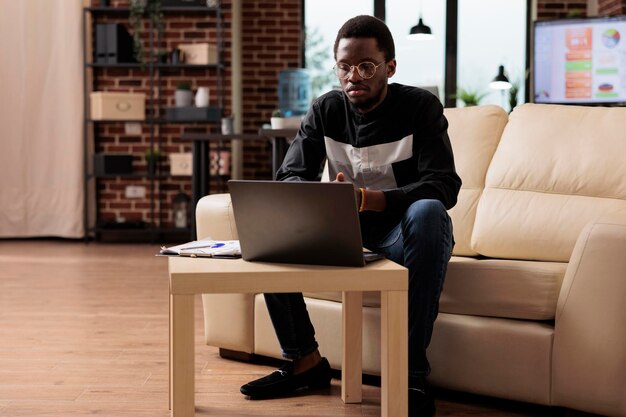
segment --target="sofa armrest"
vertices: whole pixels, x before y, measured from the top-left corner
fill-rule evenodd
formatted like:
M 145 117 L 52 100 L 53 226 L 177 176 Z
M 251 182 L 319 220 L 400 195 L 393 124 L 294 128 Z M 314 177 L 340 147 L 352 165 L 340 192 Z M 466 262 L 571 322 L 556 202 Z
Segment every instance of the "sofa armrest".
M 232 207 L 230 194 L 211 194 L 200 199 L 196 207 L 196 227 L 197 237 L 201 239 L 209 237 L 218 240 L 234 240 L 238 239 Z
M 205 340 L 207 344 L 231 350 L 252 353 L 254 348 L 254 294 L 203 294 L 202 298 L 204 314 Z M 196 209 L 196 229 L 198 238 L 209 238 L 221 240 L 234 240 L 238 238 L 229 194 L 213 194 L 203 197 L 198 203 Z
M 567 269 L 557 306 L 553 354 L 552 391 L 554 404 L 611 416 L 626 416 L 626 313 L 626 207 L 586 225 L 578 238 Z

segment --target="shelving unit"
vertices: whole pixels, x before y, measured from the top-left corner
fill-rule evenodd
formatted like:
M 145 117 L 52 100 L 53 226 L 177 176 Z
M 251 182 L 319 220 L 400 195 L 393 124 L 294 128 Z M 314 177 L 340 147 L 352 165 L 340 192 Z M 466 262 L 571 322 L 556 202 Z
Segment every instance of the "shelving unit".
M 167 44 L 192 43 L 178 39 L 168 39 L 167 33 L 161 39 L 151 22 L 145 31 L 150 35 L 143 42 L 147 63 L 95 63 L 95 29 L 97 23 L 119 23 L 128 25 L 131 10 L 127 7 L 84 7 L 83 12 L 84 94 L 84 169 L 85 206 L 84 225 L 87 239 L 126 241 L 145 241 L 149 242 L 187 240 L 192 234 L 191 204 L 188 215 L 189 220 L 187 228 L 176 228 L 166 218 L 171 216 L 162 188 L 167 187 L 172 193 L 173 181 L 184 182 L 186 187 L 191 188 L 191 177 L 172 176 L 169 172 L 165 172 L 163 161 L 158 162 L 155 175 L 143 170 L 143 151 L 132 151 L 134 173 L 116 175 L 112 174 L 96 174 L 91 167 L 91 160 L 96 152 L 108 153 L 104 150 L 111 135 L 133 148 L 163 149 L 167 142 L 162 131 L 170 126 L 180 126 L 184 130 L 189 126 L 193 132 L 214 132 L 219 130 L 219 117 L 214 120 L 169 120 L 165 118 L 165 109 L 168 96 L 162 92 L 168 87 L 168 79 L 184 77 L 191 78 L 201 74 L 203 79 L 210 78 L 213 88 L 212 96 L 220 114 L 224 114 L 224 66 L 222 61 L 224 46 L 223 14 L 218 1 L 217 7 L 160 7 L 164 20 L 195 16 L 213 22 L 216 36 L 212 41 L 217 47 L 218 63 L 202 65 L 183 63 L 166 63 L 156 62 L 156 49 Z M 111 88 L 109 71 L 127 71 L 140 82 L 135 85 L 129 82 L 125 91 L 146 93 L 146 118 L 142 120 L 93 120 L 90 116 L 90 102 L 89 95 L 91 91 L 120 91 L 121 87 Z M 134 218 L 126 223 L 113 222 L 111 218 L 102 215 L 102 196 L 105 184 L 113 183 L 118 188 L 135 183 L 146 187 L 146 199 L 142 201 L 144 208 L 135 210 L 143 216 L 141 220 Z M 120 133 L 126 123 L 140 123 L 142 134 L 134 135 Z

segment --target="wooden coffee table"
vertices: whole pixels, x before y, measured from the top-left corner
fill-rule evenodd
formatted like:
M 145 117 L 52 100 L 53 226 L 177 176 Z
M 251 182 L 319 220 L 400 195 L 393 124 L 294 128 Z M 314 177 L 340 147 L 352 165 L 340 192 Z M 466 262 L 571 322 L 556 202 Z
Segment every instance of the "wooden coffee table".
M 194 336 L 194 294 L 217 293 L 308 292 L 343 291 L 343 327 L 342 400 L 346 403 L 361 403 L 362 345 L 362 291 L 381 291 L 381 417 L 407 417 L 408 410 L 408 274 L 405 268 L 387 260 L 376 261 L 362 268 L 282 264 L 253 262 L 241 260 L 171 257 L 169 261 L 170 287 L 170 405 L 174 417 L 193 417 L 195 413 Z

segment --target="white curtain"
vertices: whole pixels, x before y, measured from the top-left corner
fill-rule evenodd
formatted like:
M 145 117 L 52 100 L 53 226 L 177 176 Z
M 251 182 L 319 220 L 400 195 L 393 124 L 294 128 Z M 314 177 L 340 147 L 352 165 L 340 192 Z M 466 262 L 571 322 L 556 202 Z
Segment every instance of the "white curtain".
M 82 124 L 83 108 L 82 93 L 83 83 L 82 60 L 82 0 L 0 0 L 0 50 L 3 56 L 0 62 L 0 237 L 23 237 L 52 236 L 74 238 L 83 237 L 83 161 Z

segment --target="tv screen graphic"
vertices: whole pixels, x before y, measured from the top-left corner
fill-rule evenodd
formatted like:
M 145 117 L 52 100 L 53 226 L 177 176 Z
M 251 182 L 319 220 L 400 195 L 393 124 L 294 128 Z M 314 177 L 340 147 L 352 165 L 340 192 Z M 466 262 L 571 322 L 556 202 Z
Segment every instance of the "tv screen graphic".
M 533 73 L 534 103 L 626 105 L 626 16 L 542 21 L 535 22 L 534 29 Z

